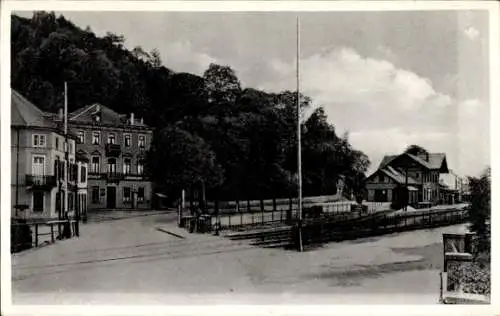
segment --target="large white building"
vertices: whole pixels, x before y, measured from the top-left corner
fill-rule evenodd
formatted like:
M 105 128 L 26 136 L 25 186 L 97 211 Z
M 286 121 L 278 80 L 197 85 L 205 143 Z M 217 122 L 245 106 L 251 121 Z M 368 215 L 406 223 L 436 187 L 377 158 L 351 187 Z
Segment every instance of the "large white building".
M 87 207 L 87 162 L 78 158 L 75 154 L 76 136 L 72 135 L 68 136 L 69 161 L 66 161 L 65 152 L 66 138 L 61 127 L 50 118 L 51 114 L 42 111 L 16 91 L 12 89 L 11 100 L 11 175 L 12 217 L 34 220 L 43 220 L 64 218 L 67 209 L 69 216 L 80 215 L 85 215 Z M 69 167 L 66 173 L 66 166 L 69 162 Z

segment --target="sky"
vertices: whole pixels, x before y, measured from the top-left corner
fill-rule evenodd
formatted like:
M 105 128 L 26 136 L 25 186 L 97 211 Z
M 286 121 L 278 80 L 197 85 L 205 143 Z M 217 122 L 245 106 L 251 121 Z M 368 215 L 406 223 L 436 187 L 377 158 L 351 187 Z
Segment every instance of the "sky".
M 58 12 L 82 28 L 89 26 L 98 36 L 110 32 L 124 35 L 126 46 L 131 49 L 138 45 L 147 51 L 158 48 L 164 66 L 178 72 L 188 72 L 202 75 L 210 63 L 229 65 L 234 69 L 243 86 L 257 88 L 269 91 L 296 90 L 296 16 L 300 16 L 300 57 L 301 91 L 312 98 L 314 106 L 323 106 L 339 136 L 348 131 L 351 145 L 367 154 L 372 163 L 369 172 L 374 171 L 384 155 L 400 153 L 410 144 L 418 144 L 432 152 L 443 152 L 447 154 L 448 166 L 458 175 L 478 175 L 490 162 L 490 126 L 488 11 L 449 11 L 381 11 L 288 13 L 284 12 L 218 12 Z M 22 16 L 31 17 L 32 12 L 21 12 Z

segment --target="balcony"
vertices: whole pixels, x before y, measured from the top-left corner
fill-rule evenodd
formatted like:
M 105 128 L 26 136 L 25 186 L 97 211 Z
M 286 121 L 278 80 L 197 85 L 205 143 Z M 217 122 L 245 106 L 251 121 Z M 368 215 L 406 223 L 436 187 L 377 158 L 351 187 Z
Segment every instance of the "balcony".
M 96 171 L 89 171 L 88 174 L 88 179 L 95 180 L 105 179 L 104 178 L 104 174 L 100 172 Z
M 119 157 L 121 152 L 121 146 L 118 144 L 106 144 L 105 147 L 105 153 L 107 157 Z
M 137 180 L 148 181 L 149 179 L 149 177 L 148 176 L 144 174 L 132 173 L 124 173 L 123 175 L 126 180 Z
M 107 172 L 105 175 L 107 181 L 110 182 L 118 182 L 124 178 L 123 174 L 118 172 Z
M 56 178 L 55 176 L 51 175 L 26 175 L 26 185 L 35 188 L 41 189 L 45 189 L 49 190 L 57 185 Z

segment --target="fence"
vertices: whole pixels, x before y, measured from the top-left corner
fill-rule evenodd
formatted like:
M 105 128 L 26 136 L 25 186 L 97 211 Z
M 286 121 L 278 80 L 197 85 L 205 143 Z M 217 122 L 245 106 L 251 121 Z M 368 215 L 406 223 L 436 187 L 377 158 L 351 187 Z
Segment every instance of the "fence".
M 11 252 L 17 252 L 39 246 L 45 243 L 54 243 L 56 239 L 69 238 L 76 236 L 79 236 L 79 223 L 74 220 L 69 220 L 69 227 L 67 220 L 59 220 L 57 221 L 22 223 L 11 223 Z
M 461 210 L 451 209 L 449 210 L 415 212 L 407 214 L 377 214 L 364 218 L 353 218 L 344 220 L 327 222 L 321 221 L 310 221 L 304 223 L 303 234 L 302 238 L 304 245 L 330 241 L 334 241 L 357 238 L 418 229 L 452 225 L 462 223 L 467 220 L 467 210 Z

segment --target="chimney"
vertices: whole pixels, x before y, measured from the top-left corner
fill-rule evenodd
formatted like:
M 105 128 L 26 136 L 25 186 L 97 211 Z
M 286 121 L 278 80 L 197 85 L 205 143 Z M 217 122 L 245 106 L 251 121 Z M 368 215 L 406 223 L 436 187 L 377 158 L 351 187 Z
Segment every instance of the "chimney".
M 64 112 L 63 108 L 59 108 L 58 116 L 61 121 L 64 119 Z
M 134 114 L 132 111 L 130 119 L 130 124 L 133 125 L 134 125 Z
M 100 112 L 100 105 L 98 104 L 96 104 L 96 112 Z
M 141 125 L 145 124 L 144 123 L 144 121 L 142 117 L 140 121 Z

